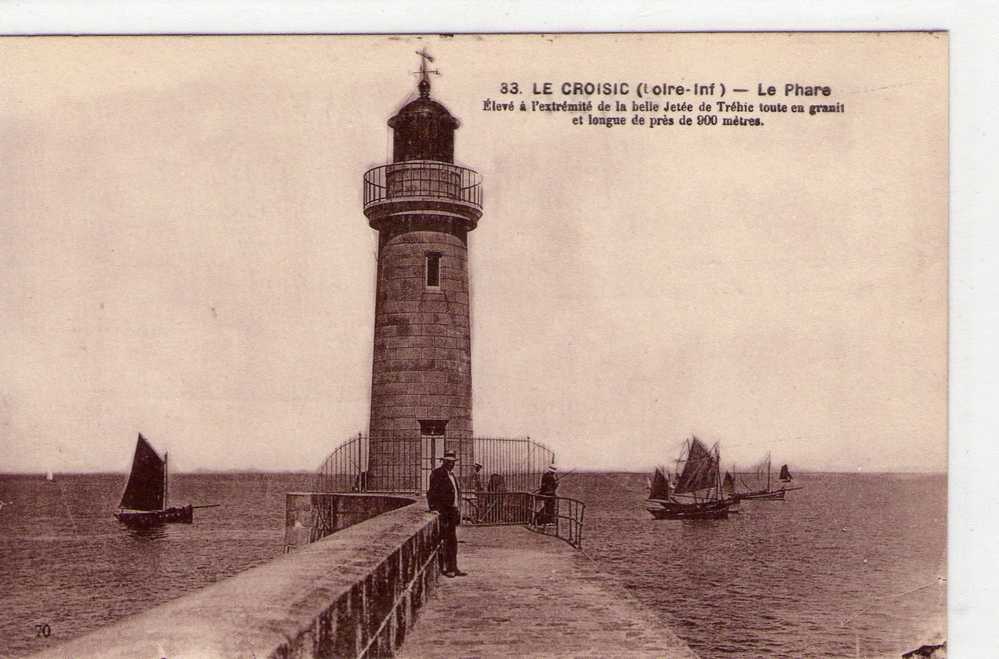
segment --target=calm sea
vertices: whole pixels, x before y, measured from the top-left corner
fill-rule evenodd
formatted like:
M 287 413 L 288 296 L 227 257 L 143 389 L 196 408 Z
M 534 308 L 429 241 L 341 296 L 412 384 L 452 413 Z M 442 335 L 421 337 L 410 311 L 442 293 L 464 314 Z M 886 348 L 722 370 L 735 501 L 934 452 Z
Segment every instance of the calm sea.
M 945 631 L 945 586 L 936 580 L 946 572 L 946 478 L 942 476 L 804 475 L 797 479 L 806 489 L 789 494 L 786 502 L 744 502 L 742 513 L 721 521 L 654 521 L 644 509 L 645 476 L 641 474 L 581 474 L 565 480 L 559 493 L 587 501 L 584 550 L 606 571 L 616 575 L 632 594 L 656 612 L 702 656 L 896 656 Z M 126 475 L 58 475 L 52 484 L 37 476 L 0 476 L 0 602 L 0 656 L 20 656 L 60 642 L 194 590 L 282 554 L 285 492 L 310 488 L 310 474 L 179 474 L 171 477 L 171 500 L 176 503 L 223 503 L 223 507 L 195 511 L 195 523 L 141 532 L 123 529 L 112 517 Z
M 805 489 L 789 493 L 785 501 L 742 502 L 741 513 L 724 520 L 654 521 L 641 504 L 647 493 L 645 474 L 610 474 L 568 478 L 559 493 L 587 501 L 584 551 L 658 615 L 703 657 L 897 657 L 928 639 L 944 637 L 946 622 L 946 562 L 946 477 L 942 475 L 801 475 L 794 480 Z

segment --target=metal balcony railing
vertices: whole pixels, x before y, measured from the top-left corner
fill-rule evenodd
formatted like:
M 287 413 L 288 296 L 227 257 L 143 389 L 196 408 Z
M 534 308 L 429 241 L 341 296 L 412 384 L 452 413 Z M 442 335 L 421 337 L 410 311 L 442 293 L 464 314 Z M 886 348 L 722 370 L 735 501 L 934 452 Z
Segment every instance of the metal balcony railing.
M 534 512 L 528 526 L 530 530 L 547 535 L 552 535 L 565 541 L 576 548 L 580 548 L 582 544 L 583 522 L 585 507 L 585 503 L 572 498 L 531 494 L 532 500 L 531 507 Z
M 420 160 L 399 162 L 373 168 L 364 174 L 363 185 L 364 208 L 383 202 L 399 199 L 420 197 L 454 201 L 472 205 L 481 211 L 482 203 L 482 176 L 473 170 L 445 162 Z

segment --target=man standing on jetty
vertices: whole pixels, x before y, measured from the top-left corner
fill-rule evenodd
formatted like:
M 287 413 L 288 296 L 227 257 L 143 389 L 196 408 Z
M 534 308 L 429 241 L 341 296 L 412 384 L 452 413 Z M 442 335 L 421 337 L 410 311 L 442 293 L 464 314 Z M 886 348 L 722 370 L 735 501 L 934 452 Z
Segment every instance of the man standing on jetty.
M 461 493 L 457 478 L 453 475 L 453 471 L 457 458 L 454 451 L 446 451 L 442 459 L 442 465 L 431 472 L 429 488 L 427 494 L 429 509 L 440 516 L 440 520 L 444 549 L 444 567 L 443 574 L 447 577 L 464 576 L 468 573 L 459 570 L 457 563 L 457 527 L 460 523 L 460 509 Z
M 559 481 L 557 475 L 557 467 L 553 464 L 548 466 L 542 477 L 538 495 L 543 498 L 543 506 L 541 514 L 537 516 L 536 523 L 543 524 L 550 524 L 555 522 L 556 508 L 556 498 Z

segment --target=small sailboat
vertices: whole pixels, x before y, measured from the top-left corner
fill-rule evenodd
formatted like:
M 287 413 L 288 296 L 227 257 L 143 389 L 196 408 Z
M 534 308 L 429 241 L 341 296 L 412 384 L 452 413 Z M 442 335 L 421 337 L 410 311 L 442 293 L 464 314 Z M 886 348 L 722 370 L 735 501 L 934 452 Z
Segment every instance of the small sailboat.
M 54 474 L 50 469 L 46 474 L 45 480 L 49 482 L 54 482 L 55 478 Z
M 783 485 L 778 489 L 774 488 L 772 482 L 771 457 L 769 452 L 766 457 L 756 465 L 754 470 L 755 482 L 752 486 L 747 486 L 747 490 L 738 494 L 739 498 L 743 500 L 784 500 L 786 492 L 801 489 L 800 487 L 787 487 Z M 781 467 L 779 478 L 784 483 L 790 482 L 791 477 L 786 464 Z
M 720 460 L 718 444 L 709 449 L 697 438 L 693 436 L 685 441 L 681 456 L 677 463 L 677 474 L 672 488 L 664 470 L 658 469 L 654 475 L 647 510 L 655 519 L 715 519 L 728 517 L 729 507 L 735 502 L 722 496 L 719 466 Z
M 144 436 L 139 433 L 129 479 L 120 503 L 119 509 L 114 515 L 119 522 L 131 527 L 145 527 L 168 523 L 193 523 L 193 506 L 167 507 L 168 499 L 168 470 L 167 453 L 162 459 Z

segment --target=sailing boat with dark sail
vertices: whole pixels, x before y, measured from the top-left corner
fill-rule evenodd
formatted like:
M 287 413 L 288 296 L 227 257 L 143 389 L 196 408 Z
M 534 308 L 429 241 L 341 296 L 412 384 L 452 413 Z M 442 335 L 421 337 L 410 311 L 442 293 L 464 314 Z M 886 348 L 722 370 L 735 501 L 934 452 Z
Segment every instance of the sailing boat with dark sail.
M 664 468 L 660 467 L 656 467 L 650 485 L 650 491 L 649 500 L 666 500 L 669 496 L 669 479 Z
M 122 523 L 131 527 L 144 527 L 167 523 L 191 523 L 193 518 L 193 506 L 175 507 L 167 507 L 168 497 L 168 486 L 167 453 L 162 459 L 140 432 L 138 438 L 129 478 L 118 511 L 113 515 Z
M 681 457 L 677 462 L 677 473 L 674 486 L 670 487 L 669 479 L 661 469 L 657 469 L 652 485 L 647 510 L 657 519 L 711 519 L 727 517 L 729 508 L 734 501 L 722 497 L 719 467 L 720 460 L 718 444 L 709 449 L 698 438 L 692 437 L 685 441 Z

